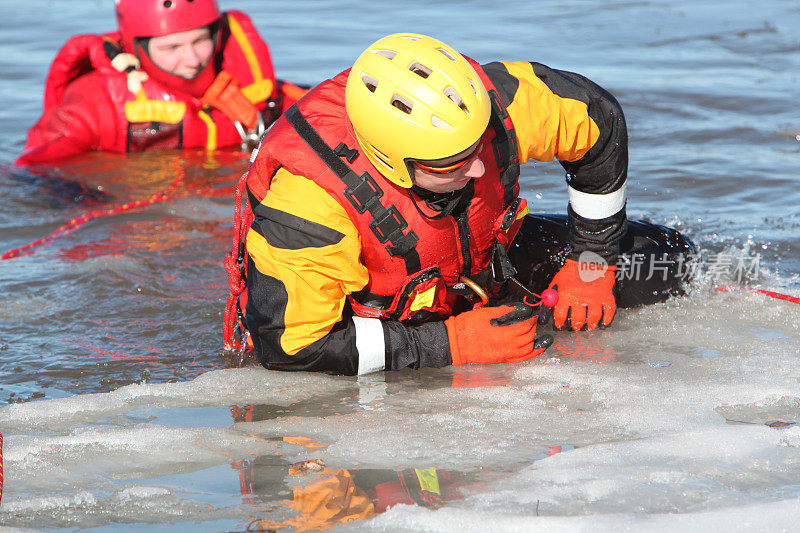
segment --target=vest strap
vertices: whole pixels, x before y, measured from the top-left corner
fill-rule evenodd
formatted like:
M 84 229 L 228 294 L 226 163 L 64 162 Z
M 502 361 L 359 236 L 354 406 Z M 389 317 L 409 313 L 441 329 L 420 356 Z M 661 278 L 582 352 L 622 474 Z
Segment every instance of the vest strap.
M 358 175 L 347 165 L 342 160 L 335 150 L 329 146 L 303 116 L 296 105 L 292 105 L 284 114 L 290 125 L 326 165 L 345 185 L 344 195 L 360 215 L 368 211 L 372 219 L 369 223 L 369 227 L 381 244 L 388 243 L 385 247 L 390 256 L 400 256 L 405 262 L 407 274 L 412 274 L 421 270 L 421 261 L 415 246 L 419 238 L 412 230 L 404 234 L 403 230 L 409 226 L 395 205 L 391 205 L 387 208 L 379 201 L 384 192 L 367 171 Z
M 514 188 L 519 178 L 518 149 L 514 130 L 505 128 L 504 120 L 509 116 L 499 96 L 495 90 L 489 90 L 492 112 L 489 125 L 495 130 L 495 139 L 491 142 L 496 161 L 501 173 L 501 184 L 504 189 L 504 201 L 507 206 L 514 198 Z
M 372 293 L 365 288 L 360 291 L 356 292 L 351 295 L 356 301 L 362 305 L 376 309 L 384 310 L 390 307 L 394 297 L 393 295 L 381 295 Z
M 250 130 L 258 125 L 258 110 L 241 91 L 235 77 L 223 69 L 217 76 L 200 99 L 203 104 L 218 109 L 233 121 L 240 122 Z

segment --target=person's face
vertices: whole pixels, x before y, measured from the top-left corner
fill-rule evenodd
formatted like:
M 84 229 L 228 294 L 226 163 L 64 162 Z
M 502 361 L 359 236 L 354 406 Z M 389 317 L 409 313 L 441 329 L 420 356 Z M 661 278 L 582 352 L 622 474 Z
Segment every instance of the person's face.
M 214 51 L 214 44 L 209 28 L 205 27 L 150 38 L 149 43 L 148 54 L 153 63 L 162 70 L 179 77 L 187 79 L 192 79 L 199 74 L 212 58 Z
M 415 184 L 427 190 L 438 193 L 447 193 L 462 189 L 473 179 L 481 177 L 485 172 L 485 168 L 478 155 L 481 147 L 479 140 L 468 149 L 454 156 L 434 161 L 415 162 L 411 164 L 414 171 L 413 180 Z

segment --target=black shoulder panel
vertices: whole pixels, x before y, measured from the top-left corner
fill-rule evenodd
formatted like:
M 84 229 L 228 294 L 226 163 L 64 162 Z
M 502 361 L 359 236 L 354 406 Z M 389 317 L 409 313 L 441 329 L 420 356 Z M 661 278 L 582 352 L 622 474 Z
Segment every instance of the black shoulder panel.
M 252 225 L 252 229 L 264 237 L 271 246 L 282 249 L 297 250 L 305 248 L 319 248 L 336 244 L 344 238 L 344 234 L 321 224 L 310 221 L 289 213 L 259 204 L 254 210 L 255 219 Z
M 510 105 L 513 101 L 519 87 L 520 83 L 518 79 L 510 74 L 505 66 L 499 62 L 492 62 L 482 66 L 483 70 L 495 86 L 503 102 L 506 106 Z

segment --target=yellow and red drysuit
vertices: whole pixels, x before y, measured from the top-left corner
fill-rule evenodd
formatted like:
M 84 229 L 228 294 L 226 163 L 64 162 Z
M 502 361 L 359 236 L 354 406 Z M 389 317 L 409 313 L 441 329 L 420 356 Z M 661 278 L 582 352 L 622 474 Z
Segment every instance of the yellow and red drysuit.
M 275 78 L 269 50 L 246 14 L 230 10 L 222 16 L 216 35 L 217 51 L 213 60 L 216 64 L 216 77 L 204 95 L 193 95 L 148 78 L 125 61 L 119 32 L 96 35 L 80 35 L 71 37 L 53 60 L 46 83 L 42 118 L 29 130 L 25 149 L 16 164 L 50 163 L 66 157 L 89 151 L 133 152 L 156 148 L 217 148 L 239 146 L 250 129 L 257 125 L 268 126 L 287 108 L 305 93 L 304 89 Z
M 270 369 L 323 371 L 350 375 L 397 368 L 452 364 L 443 318 L 459 311 L 459 276 L 479 277 L 486 272 L 496 246 L 509 247 L 527 209 L 519 194 L 519 165 L 531 159 L 543 161 L 558 159 L 568 172 L 571 259 L 589 250 L 614 263 L 626 225 L 625 184 L 627 169 L 627 133 L 622 109 L 610 94 L 586 78 L 536 63 L 495 62 L 482 66 L 472 63 L 492 99 L 492 117 L 483 138 L 480 157 L 487 171 L 449 199 L 416 188 L 404 189 L 384 178 L 360 152 L 345 111 L 344 93 L 348 70 L 319 85 L 280 118 L 263 139 L 247 180 L 249 199 L 255 218 L 245 239 L 248 258 L 245 322 L 262 365 Z
M 290 525 L 296 531 L 322 531 L 334 526 L 370 518 L 400 504 L 436 509 L 449 502 L 463 498 L 466 492 L 482 483 L 476 476 L 434 468 L 417 469 L 411 468 L 400 471 L 373 469 L 348 470 L 331 468 L 315 460 L 304 462 L 314 465 L 314 469 L 304 468 L 304 463 L 288 466 L 277 464 L 274 457 L 263 456 L 233 464 L 239 470 L 242 493 L 246 502 L 256 509 L 266 506 L 273 511 L 278 501 L 297 514 L 279 521 L 267 518 L 254 520 L 251 525 L 254 531 L 277 530 Z M 286 473 L 292 477 L 292 487 L 285 486 Z

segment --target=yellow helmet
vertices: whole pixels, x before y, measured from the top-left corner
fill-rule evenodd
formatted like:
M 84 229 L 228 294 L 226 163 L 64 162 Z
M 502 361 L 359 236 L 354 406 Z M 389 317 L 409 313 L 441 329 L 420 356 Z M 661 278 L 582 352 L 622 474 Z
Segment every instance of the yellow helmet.
M 352 123 L 360 147 L 372 164 L 389 180 L 407 189 L 413 185 L 407 162 L 414 160 L 434 160 L 453 156 L 467 149 L 481 137 L 490 122 L 491 106 L 488 94 L 474 69 L 461 55 L 449 46 L 433 38 L 418 34 L 405 33 L 390 35 L 379 40 L 366 49 L 355 62 L 347 79 L 345 99 L 347 115 Z

